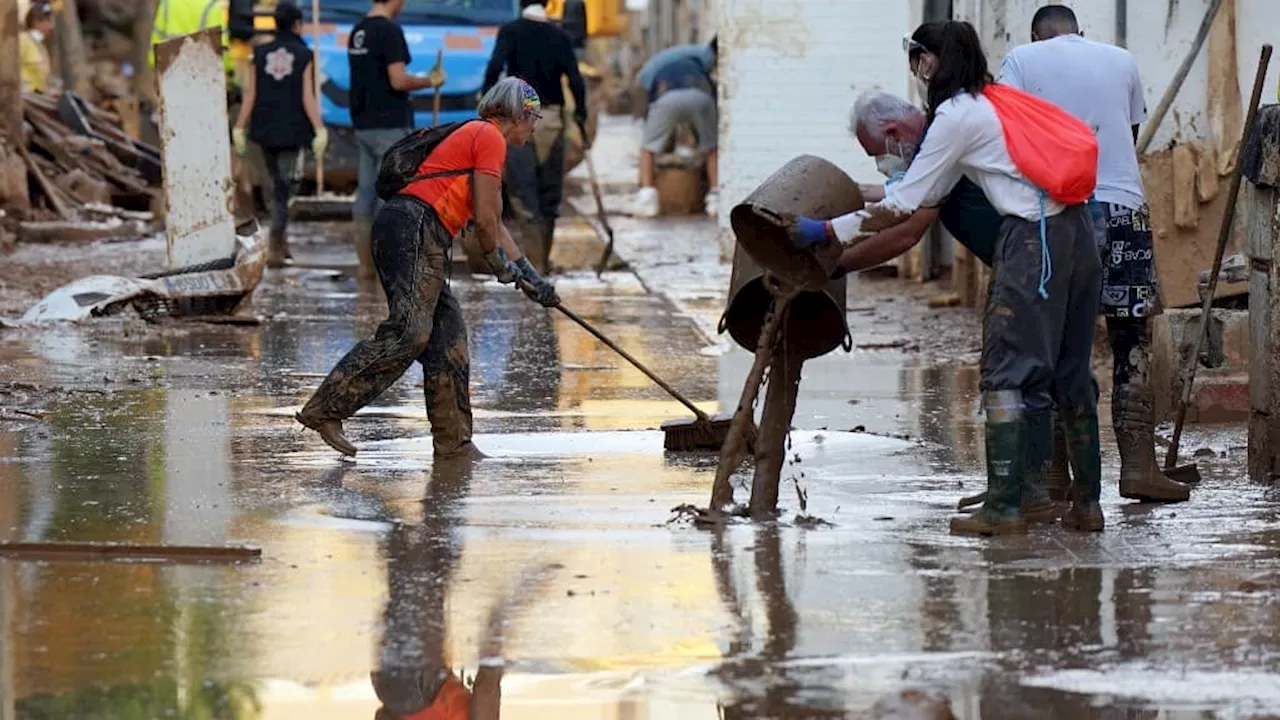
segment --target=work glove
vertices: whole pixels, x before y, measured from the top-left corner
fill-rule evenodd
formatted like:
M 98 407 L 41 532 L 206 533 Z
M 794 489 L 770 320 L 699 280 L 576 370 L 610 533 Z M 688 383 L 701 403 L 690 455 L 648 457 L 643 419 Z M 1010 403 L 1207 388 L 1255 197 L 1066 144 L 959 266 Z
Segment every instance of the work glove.
M 508 259 L 501 247 L 497 247 L 492 251 L 484 253 L 483 257 L 500 283 L 507 284 L 515 282 L 519 273 L 514 263 Z
M 245 130 L 239 127 L 235 127 L 232 131 L 233 146 L 237 154 L 242 157 L 246 155 L 247 151 L 247 138 Z
M 520 285 L 522 291 L 532 300 L 546 307 L 554 307 L 559 304 L 560 300 L 553 285 L 548 281 L 542 278 L 526 257 L 522 257 L 513 263 L 519 273 Z
M 328 145 L 329 137 L 327 129 L 323 126 L 316 129 L 311 145 L 314 156 L 318 158 L 323 156 Z
M 447 75 L 444 70 L 440 65 L 433 65 L 428 75 L 433 87 L 441 87 L 447 81 Z
M 790 237 L 795 247 L 800 250 L 811 250 L 815 248 L 825 247 L 829 245 L 831 240 L 828 229 L 829 225 L 828 221 L 809 218 L 802 216 L 797 216 L 790 230 Z

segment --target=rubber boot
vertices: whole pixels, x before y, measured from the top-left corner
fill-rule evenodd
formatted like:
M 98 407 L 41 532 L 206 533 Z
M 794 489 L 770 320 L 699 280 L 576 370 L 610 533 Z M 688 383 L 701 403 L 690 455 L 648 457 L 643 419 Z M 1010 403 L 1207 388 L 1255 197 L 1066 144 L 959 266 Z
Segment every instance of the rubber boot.
M 481 459 L 485 456 L 477 450 L 472 442 L 473 418 L 469 398 L 469 366 L 468 347 L 465 335 L 448 350 L 444 368 L 424 379 L 424 396 L 433 442 L 434 457 L 441 459 Z
M 1061 417 L 1073 478 L 1070 492 L 1072 505 L 1063 518 L 1063 525 L 1068 529 L 1090 532 L 1101 532 L 1105 526 L 1105 520 L 1099 504 L 1101 484 L 1101 466 L 1098 421 L 1096 410 L 1083 413 L 1063 413 Z
M 366 281 L 376 278 L 376 271 L 374 263 L 372 245 L 372 232 L 373 220 L 369 218 L 354 218 L 353 223 L 353 230 L 358 261 L 358 279 Z
M 550 258 L 551 256 L 557 219 L 553 217 L 544 219 L 542 228 L 543 246 L 543 251 L 542 266 L 538 268 L 540 273 L 545 276 L 550 275 L 552 270 Z
M 1052 413 L 1052 446 L 1051 459 L 1046 482 L 1047 491 L 1051 499 L 1060 503 L 1068 501 L 1071 482 L 1067 445 L 1064 430 L 1058 413 L 1055 409 Z
M 1027 523 L 1020 511 L 1023 475 L 1027 465 L 1027 420 L 1020 410 L 1021 398 L 1000 397 L 1010 392 L 984 393 L 984 404 L 987 415 L 985 448 L 987 465 L 988 487 L 985 501 L 979 511 L 973 514 L 953 517 L 950 522 L 950 532 L 954 534 L 986 536 L 1027 533 Z
M 1026 413 L 1026 466 L 1022 474 L 1021 513 L 1028 523 L 1056 523 L 1061 514 L 1061 509 L 1048 493 L 1046 485 L 1051 461 L 1053 426 L 1051 414 L 1048 410 Z
M 1148 389 L 1136 382 L 1114 388 L 1112 400 L 1113 425 L 1121 460 L 1119 490 L 1121 497 L 1138 501 L 1171 503 L 1188 501 L 1191 487 L 1167 477 L 1160 471 L 1154 449 L 1154 428 L 1153 397 Z
M 315 416 L 309 407 L 304 407 L 302 411 L 295 415 L 295 419 L 307 428 L 317 431 L 325 443 L 335 450 L 346 456 L 354 457 L 357 453 L 357 449 L 350 441 L 345 438 L 341 421 L 336 419 L 328 419 Z
M 266 257 L 266 264 L 268 268 L 280 268 L 284 267 L 289 256 L 287 241 L 285 237 L 281 235 L 271 234 L 268 238 Z

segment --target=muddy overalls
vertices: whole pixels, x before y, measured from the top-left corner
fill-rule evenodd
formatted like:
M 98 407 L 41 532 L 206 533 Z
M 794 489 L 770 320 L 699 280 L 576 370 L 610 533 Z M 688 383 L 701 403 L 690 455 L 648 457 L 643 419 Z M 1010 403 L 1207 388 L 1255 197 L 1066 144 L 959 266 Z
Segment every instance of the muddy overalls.
M 372 228 L 372 249 L 377 273 L 388 302 L 389 313 L 372 338 L 361 341 L 340 360 L 301 411 L 298 420 L 313 429 L 326 420 L 344 420 L 379 396 L 400 378 L 416 359 L 423 367 L 425 403 L 436 457 L 447 457 L 469 450 L 472 434 L 472 412 L 469 395 L 469 352 L 465 322 L 459 304 L 446 282 L 452 237 L 430 204 L 403 193 L 390 199 L 376 215 Z

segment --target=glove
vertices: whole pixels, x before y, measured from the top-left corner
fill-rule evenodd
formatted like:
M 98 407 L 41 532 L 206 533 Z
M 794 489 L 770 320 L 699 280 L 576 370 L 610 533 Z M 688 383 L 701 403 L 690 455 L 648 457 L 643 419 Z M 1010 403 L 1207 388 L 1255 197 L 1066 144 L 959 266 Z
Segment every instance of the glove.
M 513 264 L 519 274 L 519 278 L 524 281 L 520 284 L 521 289 L 529 298 L 545 307 L 553 307 L 559 304 L 560 300 L 553 285 L 543 278 L 539 274 L 526 257 L 522 257 Z
M 236 153 L 242 157 L 246 155 L 247 151 L 247 139 L 245 130 L 240 127 L 235 127 L 232 131 L 233 146 Z
M 484 254 L 483 257 L 500 283 L 505 284 L 509 284 L 515 282 L 519 274 L 515 264 L 508 259 L 501 247 L 495 247 L 494 250 Z
M 790 231 L 791 240 L 796 248 L 802 250 L 810 250 L 816 247 L 826 247 L 831 241 L 828 232 L 828 222 L 824 220 L 817 220 L 798 215 Z
M 428 73 L 428 77 L 431 81 L 433 87 L 441 87 L 447 81 L 447 75 L 442 67 L 438 65 L 434 65 Z
M 321 127 L 315 130 L 315 135 L 312 141 L 311 146 L 313 154 L 317 158 L 323 156 L 328 145 L 329 138 L 327 128 Z

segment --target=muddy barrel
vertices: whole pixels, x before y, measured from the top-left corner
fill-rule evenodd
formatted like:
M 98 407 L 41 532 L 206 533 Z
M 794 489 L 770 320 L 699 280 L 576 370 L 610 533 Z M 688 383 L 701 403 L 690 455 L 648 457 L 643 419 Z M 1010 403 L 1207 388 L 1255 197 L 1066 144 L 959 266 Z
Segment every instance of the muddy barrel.
M 829 272 L 813 254 L 794 251 L 787 236 L 787 217 L 798 215 L 827 218 L 858 210 L 863 205 L 858 185 L 836 166 L 816 156 L 798 156 L 772 175 L 731 212 L 730 221 L 737 240 L 733 263 L 728 303 L 719 325 L 742 347 L 754 353 L 771 297 L 765 285 L 765 270 L 788 283 L 812 289 L 800 293 L 793 302 L 784 331 L 787 340 L 807 359 L 821 356 L 849 342 L 846 314 L 846 279 L 828 280 Z M 834 255 L 825 261 L 834 266 Z
M 835 165 L 819 157 L 804 155 L 794 158 L 768 178 L 730 212 L 730 222 L 738 245 L 748 253 L 757 265 L 790 285 L 816 290 L 826 285 L 838 257 L 838 245 L 822 256 L 795 250 L 788 236 L 788 228 L 796 215 L 827 219 L 860 209 L 863 205 L 858 185 Z

